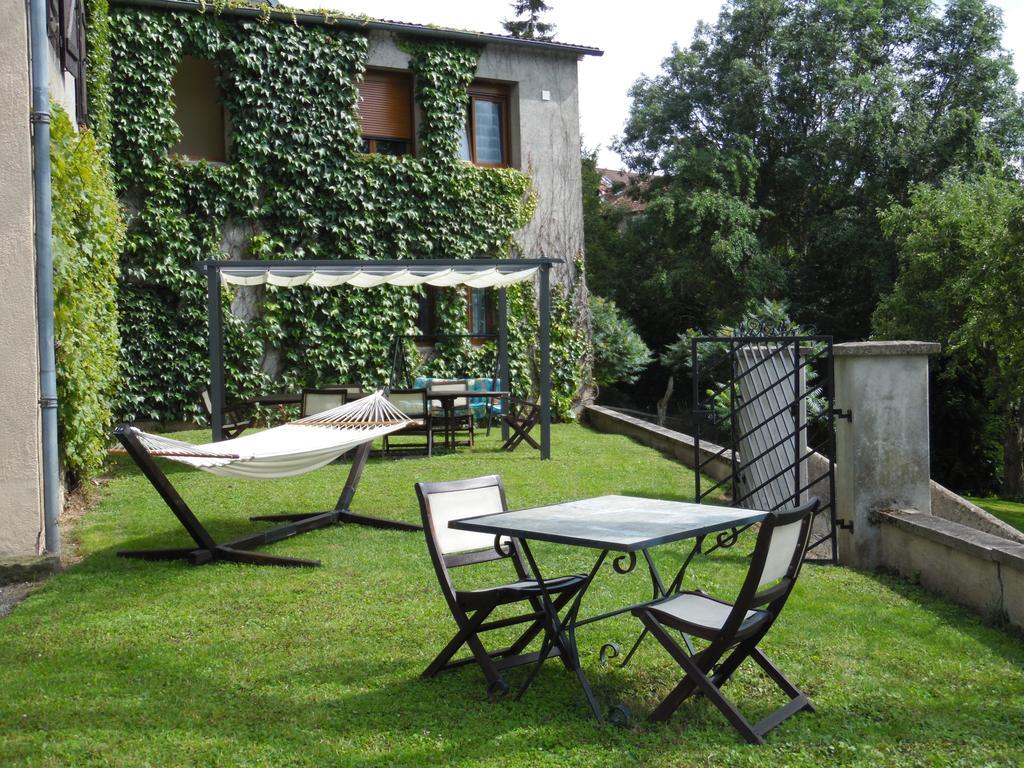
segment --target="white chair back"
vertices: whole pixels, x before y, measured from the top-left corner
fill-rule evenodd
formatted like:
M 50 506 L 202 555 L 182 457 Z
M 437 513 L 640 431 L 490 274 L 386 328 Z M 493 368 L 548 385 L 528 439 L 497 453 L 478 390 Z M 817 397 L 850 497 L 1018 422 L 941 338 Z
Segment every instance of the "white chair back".
M 498 513 L 504 511 L 499 485 L 476 488 L 429 493 L 427 497 L 433 534 L 440 554 L 444 555 L 493 547 L 494 537 L 489 534 L 457 530 L 448 527 L 451 521 L 474 516 Z
M 803 521 L 798 521 L 774 528 L 764 567 L 758 584 L 759 588 L 777 581 L 786 575 L 798 549 L 802 544 L 800 536 Z

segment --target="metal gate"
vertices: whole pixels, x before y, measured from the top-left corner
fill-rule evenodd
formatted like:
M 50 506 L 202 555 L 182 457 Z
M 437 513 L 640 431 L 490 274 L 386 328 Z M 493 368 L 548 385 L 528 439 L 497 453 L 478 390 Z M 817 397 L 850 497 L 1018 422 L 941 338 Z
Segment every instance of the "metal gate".
M 697 464 L 695 500 L 699 503 L 727 495 L 732 506 L 776 511 L 799 503 L 814 495 L 822 500 L 814 521 L 807 559 L 836 562 L 836 531 L 834 461 L 835 447 L 832 338 L 828 336 L 726 336 L 720 337 L 697 337 L 692 340 L 692 396 Z M 716 546 L 730 546 L 739 531 L 720 538 Z M 702 480 L 702 473 L 713 481 Z

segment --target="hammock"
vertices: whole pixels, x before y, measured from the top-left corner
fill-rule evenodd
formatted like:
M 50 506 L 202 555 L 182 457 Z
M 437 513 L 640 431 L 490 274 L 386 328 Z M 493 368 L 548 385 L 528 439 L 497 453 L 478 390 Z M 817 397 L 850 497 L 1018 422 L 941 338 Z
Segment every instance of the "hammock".
M 412 421 L 379 392 L 361 399 L 275 428 L 227 441 L 197 445 L 148 433 L 126 424 L 114 429 L 114 434 L 125 448 L 117 453 L 128 453 L 196 544 L 187 547 L 119 551 L 122 557 L 156 560 L 184 559 L 195 565 L 218 561 L 227 561 L 262 565 L 317 566 L 319 561 L 255 552 L 254 548 L 336 523 L 350 523 L 402 530 L 421 530 L 418 525 L 352 513 L 349 508 L 374 440 L 405 427 Z M 279 478 L 302 474 L 322 467 L 353 448 L 357 449 L 343 490 L 333 509 L 320 512 L 255 515 L 251 520 L 277 520 L 284 524 L 225 542 L 217 542 L 177 492 L 171 481 L 154 461 L 154 457 L 164 458 L 222 476 L 258 479 Z
M 401 429 L 411 423 L 408 417 L 378 392 L 359 400 L 277 427 L 230 440 L 198 445 L 144 432 L 134 427 L 128 428 L 151 456 L 162 457 L 222 476 L 256 479 L 279 478 L 302 474 L 323 467 L 351 449 Z

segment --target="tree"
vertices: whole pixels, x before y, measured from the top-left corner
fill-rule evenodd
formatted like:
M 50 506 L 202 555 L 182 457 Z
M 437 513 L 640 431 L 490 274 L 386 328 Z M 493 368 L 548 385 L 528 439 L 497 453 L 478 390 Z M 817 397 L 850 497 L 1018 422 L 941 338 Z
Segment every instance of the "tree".
M 512 36 L 518 38 L 549 41 L 554 38 L 556 27 L 552 24 L 540 20 L 541 14 L 551 11 L 551 7 L 541 0 L 515 0 L 511 4 L 515 18 L 502 21 L 503 28 Z
M 1024 342 L 1024 187 L 1019 180 L 1009 175 L 992 173 L 965 178 L 951 173 L 940 185 L 918 185 L 913 188 L 908 205 L 893 204 L 881 216 L 882 229 L 896 242 L 900 261 L 900 277 L 875 311 L 874 322 L 877 334 L 888 339 L 908 335 L 943 342 L 947 359 L 945 374 L 952 377 L 967 372 L 983 372 L 990 400 L 996 405 L 1004 420 L 1003 494 L 1017 498 L 1024 497 Z
M 731 0 L 715 24 L 699 26 L 689 49 L 673 49 L 658 76 L 640 79 L 631 89 L 632 113 L 617 147 L 632 169 L 651 176 L 646 256 L 658 276 L 648 301 L 652 304 L 672 298 L 677 317 L 671 336 L 690 326 L 708 327 L 736 318 L 752 294 L 787 299 L 798 322 L 845 339 L 867 337 L 874 306 L 896 277 L 896 248 L 882 233 L 877 212 L 893 201 L 905 203 L 913 183 L 937 183 L 950 168 L 998 167 L 1024 152 L 1024 110 L 1009 56 L 1001 47 L 1002 18 L 985 0 L 950 0 L 940 13 L 928 0 Z M 695 304 L 685 286 L 697 283 L 702 289 Z M 630 313 L 644 304 L 615 297 Z

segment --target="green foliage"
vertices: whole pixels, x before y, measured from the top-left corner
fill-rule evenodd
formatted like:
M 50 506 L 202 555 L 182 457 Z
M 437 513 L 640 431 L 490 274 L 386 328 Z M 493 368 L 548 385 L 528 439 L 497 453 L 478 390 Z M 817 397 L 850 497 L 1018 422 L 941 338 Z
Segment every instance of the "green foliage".
M 692 364 L 692 341 L 694 337 L 709 336 L 723 337 L 756 336 L 802 336 L 813 335 L 812 329 L 801 326 L 792 320 L 789 306 L 785 302 L 768 299 L 750 301 L 736 324 L 721 325 L 709 330 L 691 328 L 680 334 L 674 342 L 666 347 L 665 351 L 661 356 L 661 362 L 668 369 L 678 371 L 688 371 Z M 727 345 L 723 342 L 716 344 L 708 344 L 706 348 L 707 354 L 720 354 L 726 351 Z
M 580 390 L 587 382 L 587 372 L 591 369 L 590 348 L 585 326 L 575 320 L 586 312 L 586 307 L 582 305 L 580 293 L 561 283 L 551 285 L 551 324 L 550 347 L 551 385 L 551 410 L 553 418 L 564 420 L 573 418 L 573 405 L 579 401 Z M 581 274 L 581 268 L 577 265 L 577 274 Z
M 86 72 L 89 122 L 97 141 L 104 146 L 109 144 L 111 134 L 110 113 L 110 88 L 111 66 L 109 0 L 85 0 L 86 18 L 87 49 Z
M 237 20 L 209 13 L 153 13 L 120 7 L 112 17 L 114 157 L 120 193 L 134 210 L 123 260 L 121 310 L 132 331 L 125 338 L 128 384 L 122 409 L 131 415 L 174 419 L 195 412 L 194 392 L 207 380 L 205 282 L 192 268 L 197 261 L 223 258 L 225 233 L 246 243 L 232 254 L 264 259 L 305 258 L 461 258 L 508 253 L 514 232 L 529 222 L 534 209 L 529 176 L 511 169 L 479 169 L 457 160 L 457 136 L 465 120 L 466 88 L 475 70 L 477 50 L 442 42 L 406 41 L 422 113 L 418 156 L 362 155 L 356 110 L 357 82 L 365 69 L 367 38 L 332 27 Z M 414 330 L 419 289 L 325 290 L 268 288 L 225 291 L 224 306 L 247 307 L 243 318 L 225 314 L 228 394 L 243 397 L 269 385 L 263 368 L 281 364 L 283 386 L 293 387 L 347 379 L 379 384 L 389 375 L 393 337 Z M 171 81 L 181 56 L 188 54 L 214 60 L 232 128 L 228 164 L 189 163 L 167 155 L 178 138 Z M 439 303 L 439 333 L 465 332 L 465 298 L 453 289 Z M 458 346 L 445 364 L 461 368 L 469 351 Z
M 987 173 L 977 177 L 950 175 L 939 186 L 917 185 L 907 206 L 894 204 L 881 215 L 885 232 L 899 245 L 900 273 L 893 290 L 883 298 L 874 316 L 875 332 L 883 338 L 912 337 L 943 342 L 944 352 L 940 383 L 958 382 L 967 377 L 980 378 L 988 400 L 1005 420 L 1004 493 L 1017 497 L 1024 492 L 1024 475 L 1022 438 L 1024 386 L 1020 373 L 1024 364 L 1024 308 L 1020 300 L 1024 277 L 1024 187 L 1017 178 Z M 970 433 L 959 435 L 960 446 L 969 440 L 972 451 L 982 457 L 992 452 L 993 442 L 988 423 L 992 418 L 982 410 Z M 966 487 L 979 488 L 978 481 L 965 483 Z
M 591 293 L 589 305 L 591 312 L 594 356 L 593 371 L 594 379 L 599 386 L 609 386 L 620 382 L 633 383 L 651 361 L 651 351 L 637 332 L 632 322 L 620 313 L 614 302 Z
M 502 25 L 506 32 L 515 38 L 531 39 L 549 41 L 554 38 L 556 25 L 541 20 L 541 14 L 551 11 L 551 7 L 541 0 L 514 0 L 511 4 L 515 18 L 503 20 Z
M 119 387 L 119 343 L 116 299 L 119 255 L 124 241 L 124 224 L 113 186 L 107 155 L 88 128 L 76 133 L 66 112 L 54 105 L 51 126 L 51 171 L 53 210 L 55 337 L 57 360 L 58 415 L 66 469 L 73 481 L 92 477 L 104 462 L 112 403 Z
M 689 48 L 673 50 L 658 76 L 640 79 L 632 88 L 633 108 L 619 148 L 633 169 L 652 176 L 646 213 L 636 224 L 637 245 L 620 259 L 639 280 L 593 278 L 622 285 L 619 293 L 608 293 L 633 318 L 646 305 L 654 308 L 655 319 L 640 323 L 646 340 L 655 343 L 688 327 L 712 327 L 736 318 L 751 297 L 787 298 L 797 320 L 842 338 L 864 338 L 878 297 L 890 287 L 896 275 L 895 247 L 882 233 L 877 212 L 894 200 L 905 204 L 913 182 L 935 183 L 949 168 L 993 166 L 1021 157 L 1024 146 L 1024 112 L 1009 54 L 1001 48 L 1002 25 L 998 10 L 983 0 L 864 2 L 857 0 L 735 0 L 725 6 L 716 24 L 699 26 Z

